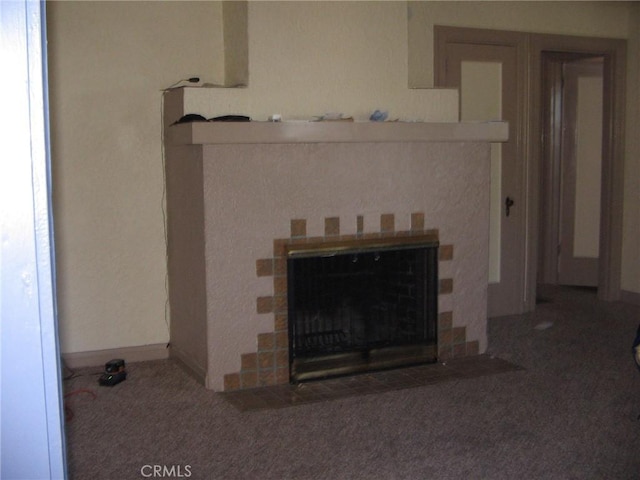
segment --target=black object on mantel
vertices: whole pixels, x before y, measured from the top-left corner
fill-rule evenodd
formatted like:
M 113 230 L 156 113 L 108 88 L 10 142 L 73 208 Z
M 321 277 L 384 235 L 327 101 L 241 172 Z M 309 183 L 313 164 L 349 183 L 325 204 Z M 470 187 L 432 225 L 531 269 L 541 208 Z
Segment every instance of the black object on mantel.
M 203 116 L 199 114 L 190 113 L 183 116 L 178 120 L 171 125 L 186 123 L 199 122 L 250 122 L 251 118 L 247 116 L 239 115 L 226 115 L 215 117 L 208 119 Z
M 251 118 L 247 116 L 239 115 L 222 115 L 224 116 L 220 116 L 209 119 L 209 121 L 216 122 L 250 122 Z
M 178 120 L 172 124 L 172 125 L 184 123 L 199 122 L 206 122 L 208 121 L 204 116 L 197 114 L 190 113 L 183 116 Z

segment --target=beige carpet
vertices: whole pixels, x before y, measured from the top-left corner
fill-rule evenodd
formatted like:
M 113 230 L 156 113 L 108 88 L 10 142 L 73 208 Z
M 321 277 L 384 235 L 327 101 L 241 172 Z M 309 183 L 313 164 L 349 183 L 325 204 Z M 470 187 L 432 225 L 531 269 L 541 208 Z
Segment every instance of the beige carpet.
M 535 313 L 489 321 L 490 355 L 521 368 L 493 375 L 470 376 L 419 386 L 313 402 L 284 408 L 241 411 L 221 395 L 205 390 L 170 361 L 128 363 L 129 379 L 115 387 L 97 387 L 97 370 L 82 370 L 64 384 L 67 392 L 89 389 L 96 395 L 80 391 L 66 399 L 74 417 L 66 424 L 69 471 L 71 479 L 136 479 L 148 477 L 155 472 L 166 478 L 216 479 L 557 479 L 640 479 L 640 378 L 630 350 L 640 318 L 640 307 L 618 303 L 598 303 L 594 293 L 585 289 L 541 288 L 541 301 Z

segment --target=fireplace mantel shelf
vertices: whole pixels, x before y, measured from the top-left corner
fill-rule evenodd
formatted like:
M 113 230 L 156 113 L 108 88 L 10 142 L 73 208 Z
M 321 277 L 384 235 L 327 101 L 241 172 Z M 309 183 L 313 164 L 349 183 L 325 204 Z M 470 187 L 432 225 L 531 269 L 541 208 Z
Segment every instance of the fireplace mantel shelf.
M 172 145 L 241 144 L 334 143 L 399 142 L 504 142 L 508 140 L 508 122 L 423 123 L 419 122 L 339 122 L 198 122 L 172 125 L 167 130 L 167 144 Z

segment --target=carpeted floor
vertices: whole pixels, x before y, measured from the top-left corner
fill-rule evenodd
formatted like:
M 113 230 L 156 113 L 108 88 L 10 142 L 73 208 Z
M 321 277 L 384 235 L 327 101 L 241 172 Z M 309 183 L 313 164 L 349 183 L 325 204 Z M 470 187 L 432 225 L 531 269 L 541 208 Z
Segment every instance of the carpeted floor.
M 520 367 L 491 375 L 463 376 L 448 381 L 376 393 L 366 393 L 283 408 L 241 411 L 219 394 L 204 389 L 170 361 L 128 364 L 129 379 L 115 387 L 97 387 L 97 369 L 80 369 L 65 385 L 65 392 L 77 392 L 66 399 L 73 415 L 66 425 L 70 479 L 192 478 L 197 479 L 543 479 L 640 479 L 640 377 L 631 354 L 631 346 L 640 318 L 640 306 L 598 302 L 594 292 L 571 288 L 541 287 L 539 294 L 544 300 L 532 314 L 494 319 L 489 322 L 489 355 Z

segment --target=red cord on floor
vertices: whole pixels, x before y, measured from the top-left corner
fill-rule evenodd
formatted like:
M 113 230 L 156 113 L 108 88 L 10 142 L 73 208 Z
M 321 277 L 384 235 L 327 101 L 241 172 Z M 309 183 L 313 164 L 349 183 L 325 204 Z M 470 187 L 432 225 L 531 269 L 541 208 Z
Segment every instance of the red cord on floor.
M 90 394 L 93 398 L 94 401 L 97 397 L 97 396 L 92 390 L 86 389 L 79 389 L 66 393 L 64 396 L 65 402 L 64 407 L 65 417 L 65 421 L 67 422 L 71 421 L 74 415 L 73 411 L 66 403 L 67 398 L 81 393 L 85 393 Z

